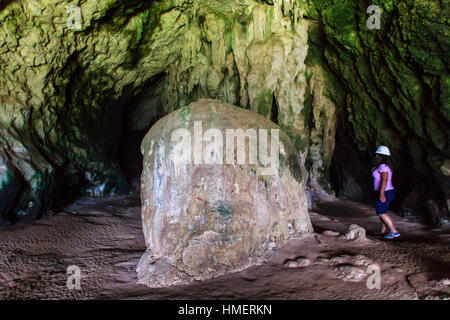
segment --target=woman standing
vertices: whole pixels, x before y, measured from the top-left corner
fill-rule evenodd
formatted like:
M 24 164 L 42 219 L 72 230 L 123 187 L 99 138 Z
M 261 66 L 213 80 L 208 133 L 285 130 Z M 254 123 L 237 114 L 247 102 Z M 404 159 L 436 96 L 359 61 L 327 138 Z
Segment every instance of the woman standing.
M 390 215 L 387 213 L 390 202 L 395 198 L 395 190 L 392 181 L 392 174 L 393 176 L 392 166 L 390 162 L 390 152 L 388 147 L 384 146 L 379 146 L 375 153 L 375 160 L 378 167 L 371 172 L 374 179 L 374 189 L 377 195 L 376 206 L 376 213 L 379 217 L 382 224 L 382 228 L 381 232 L 385 239 L 390 239 L 395 238 L 400 236 L 400 234 L 395 227 L 394 222 Z

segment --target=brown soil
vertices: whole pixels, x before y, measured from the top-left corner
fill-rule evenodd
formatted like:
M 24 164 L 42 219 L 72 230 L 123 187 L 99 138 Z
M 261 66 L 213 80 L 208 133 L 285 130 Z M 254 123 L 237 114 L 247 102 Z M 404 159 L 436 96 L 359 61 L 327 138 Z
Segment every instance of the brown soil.
M 32 223 L 21 223 L 9 228 L 0 228 L 0 299 L 236 299 L 450 299 L 450 235 L 441 231 L 427 229 L 421 224 L 409 222 L 394 216 L 401 237 L 393 240 L 386 240 L 376 237 L 380 227 L 373 209 L 358 203 L 343 201 L 324 202 L 310 212 L 315 232 L 293 240 L 277 251 L 271 261 L 242 272 L 184 286 L 157 289 L 135 284 L 136 278 L 135 267 L 145 248 L 141 227 L 139 198 L 135 196 L 97 200 L 85 198 L 70 206 L 64 211 Z M 66 269 L 71 265 L 77 265 L 81 270 L 81 290 L 69 290 L 66 285 L 67 279 Z M 343 235 L 351 224 L 358 224 L 366 229 L 368 240 L 347 241 Z M 381 268 L 381 289 L 368 289 L 367 280 L 371 275 L 366 268 L 373 263 Z M 331 235 L 327 230 L 337 231 L 342 235 Z

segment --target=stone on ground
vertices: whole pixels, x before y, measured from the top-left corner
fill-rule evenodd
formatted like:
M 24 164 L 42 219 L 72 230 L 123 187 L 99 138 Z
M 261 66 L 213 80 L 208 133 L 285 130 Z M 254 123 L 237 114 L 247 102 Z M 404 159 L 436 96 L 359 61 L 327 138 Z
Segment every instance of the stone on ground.
M 248 164 L 249 144 L 245 144 L 246 162 L 238 165 L 236 157 L 231 158 L 232 164 L 220 164 L 220 159 L 226 160 L 225 147 L 228 143 L 225 129 L 254 129 L 260 142 L 259 129 L 268 129 L 268 142 L 275 134 L 270 130 L 280 128 L 262 116 L 217 100 L 200 100 L 176 111 L 158 121 L 149 131 L 143 141 L 141 148 L 144 158 L 144 165 L 141 181 L 142 221 L 147 250 L 140 261 L 137 270 L 139 283 L 152 287 L 163 287 L 190 283 L 195 280 L 203 280 L 242 270 L 262 263 L 270 257 L 274 248 L 282 246 L 291 238 L 312 231 L 305 192 L 301 183 L 301 170 L 293 144 L 285 133 L 279 130 L 279 165 L 272 175 L 262 175 L 260 170 L 262 158 L 259 153 L 257 164 Z M 203 135 L 207 135 L 207 129 L 217 129 L 216 134 L 222 132 L 223 148 L 210 148 L 213 144 L 206 138 L 201 144 L 207 158 L 217 164 L 187 164 L 183 163 L 177 139 L 171 142 L 172 133 L 178 129 L 184 129 L 194 137 L 194 124 L 202 121 Z M 192 154 L 198 149 L 198 139 L 193 139 Z M 218 134 L 214 141 L 221 141 Z M 224 149 L 223 158 L 219 151 Z
M 349 228 L 347 234 L 346 232 L 345 236 L 348 241 L 353 241 L 357 240 L 362 241 L 368 241 L 368 239 L 366 237 L 366 230 L 358 225 L 354 224 L 351 224 Z

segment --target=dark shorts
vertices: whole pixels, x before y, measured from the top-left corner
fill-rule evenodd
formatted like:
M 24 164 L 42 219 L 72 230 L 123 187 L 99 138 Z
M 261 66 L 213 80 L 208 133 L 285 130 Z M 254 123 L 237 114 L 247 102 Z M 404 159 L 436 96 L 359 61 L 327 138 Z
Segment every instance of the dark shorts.
M 376 214 L 378 215 L 387 213 L 390 202 L 395 198 L 395 190 L 393 189 L 391 190 L 385 191 L 385 196 L 386 200 L 383 204 L 380 200 L 379 197 L 379 191 L 376 191 L 377 197 L 375 208 L 376 208 Z

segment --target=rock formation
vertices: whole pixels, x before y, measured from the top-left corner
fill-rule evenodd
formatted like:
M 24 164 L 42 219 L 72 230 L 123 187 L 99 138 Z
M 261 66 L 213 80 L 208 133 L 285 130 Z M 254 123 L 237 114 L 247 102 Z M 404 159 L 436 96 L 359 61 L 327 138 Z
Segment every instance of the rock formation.
M 259 264 L 267 259 L 272 249 L 286 243 L 289 238 L 312 231 L 304 189 L 302 185 L 299 159 L 292 142 L 276 125 L 262 116 L 217 100 L 201 100 L 180 109 L 161 119 L 153 126 L 143 140 L 142 151 L 144 158 L 144 167 L 141 179 L 142 220 L 147 249 L 137 268 L 139 282 L 152 287 L 186 284 L 194 280 L 202 280 L 245 269 L 252 265 Z M 238 158 L 243 150 L 246 158 Z M 264 140 L 268 142 L 266 147 L 261 147 Z M 263 168 L 274 168 L 265 173 Z
M 117 156 L 125 130 L 124 121 L 129 115 L 133 120 L 133 130 L 147 131 L 158 118 L 202 98 L 214 98 L 257 112 L 278 124 L 294 143 L 301 163 L 303 181 L 311 202 L 335 191 L 338 196 L 365 201 L 370 188 L 370 157 L 377 143 L 391 146 L 395 170 L 394 182 L 398 190 L 397 207 L 406 216 L 421 217 L 436 225 L 448 224 L 450 203 L 449 150 L 449 74 L 448 5 L 441 1 L 411 0 L 375 0 L 371 2 L 381 9 L 381 29 L 367 29 L 367 3 L 363 1 L 261 0 L 161 0 L 157 1 L 119 0 L 53 1 L 2 1 L 0 19 L 0 222 L 13 222 L 27 217 L 36 218 L 70 192 L 99 196 L 127 192 L 127 183 Z M 78 5 L 80 16 L 69 9 Z

